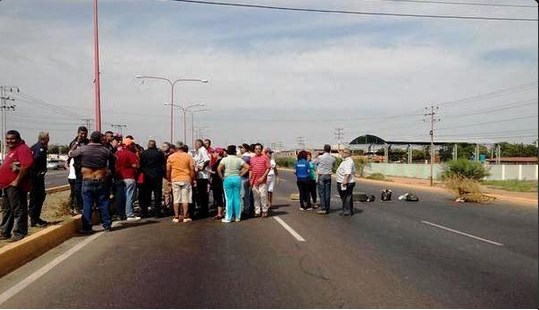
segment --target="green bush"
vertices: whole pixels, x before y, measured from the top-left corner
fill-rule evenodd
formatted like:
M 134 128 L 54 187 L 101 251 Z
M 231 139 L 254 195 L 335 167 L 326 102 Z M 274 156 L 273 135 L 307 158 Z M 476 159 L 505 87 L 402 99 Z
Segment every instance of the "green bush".
M 356 171 L 356 175 L 360 176 L 358 177 L 363 177 L 364 175 L 365 167 L 368 166 L 368 162 L 366 158 L 364 157 L 358 157 L 360 158 L 355 158 L 354 160 Z
M 289 168 L 294 168 L 294 165 L 296 161 L 296 159 L 292 157 L 276 157 L 275 160 L 278 167 Z
M 333 172 L 334 174 L 337 170 L 337 169 L 342 161 L 343 161 L 341 157 L 336 157 L 336 159 L 335 163 L 333 167 Z
M 490 174 L 487 171 L 480 162 L 471 161 L 466 159 L 460 159 L 448 162 L 444 170 L 442 177 L 444 179 L 457 176 L 463 177 L 474 180 L 481 180 Z
M 377 180 L 385 180 L 385 176 L 383 174 L 379 173 L 374 173 L 366 177 L 366 179 Z

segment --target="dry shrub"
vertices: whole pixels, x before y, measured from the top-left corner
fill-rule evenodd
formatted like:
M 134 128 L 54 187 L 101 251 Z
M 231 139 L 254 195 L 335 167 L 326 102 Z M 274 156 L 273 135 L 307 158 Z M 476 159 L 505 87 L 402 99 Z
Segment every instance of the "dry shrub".
M 71 208 L 70 203 L 70 198 L 68 197 L 63 197 L 59 202 L 58 208 L 55 209 L 55 216 L 57 216 L 59 218 L 70 215 Z
M 44 206 L 43 212 L 45 216 L 46 220 L 55 222 L 56 221 L 61 221 L 70 216 L 70 204 L 69 191 L 65 192 L 61 192 L 47 195 Z
M 489 196 L 484 194 L 481 190 L 480 182 L 466 177 L 461 175 L 453 175 L 445 178 L 444 183 L 445 187 L 451 191 L 456 195 L 456 201 L 461 202 L 469 202 L 484 203 L 489 202 L 495 200 L 495 197 Z

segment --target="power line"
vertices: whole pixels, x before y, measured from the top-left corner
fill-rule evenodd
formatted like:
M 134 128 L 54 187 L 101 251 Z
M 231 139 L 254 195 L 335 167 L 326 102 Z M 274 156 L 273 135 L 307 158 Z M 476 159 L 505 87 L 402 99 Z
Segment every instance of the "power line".
M 418 0 L 378 0 L 381 1 L 392 2 L 417 3 L 430 4 L 451 5 L 474 6 L 497 7 L 504 7 L 525 8 L 537 8 L 537 6 L 529 5 L 512 4 L 490 3 L 467 2 L 458 2 L 446 1 Z
M 481 135 L 485 136 L 492 135 L 504 134 L 517 133 L 525 133 L 533 131 L 533 132 L 537 132 L 537 129 L 525 129 L 523 130 L 512 130 L 493 132 L 487 132 L 473 133 L 472 135 L 478 136 Z M 439 134 L 436 136 L 443 137 L 449 137 L 458 136 L 458 134 Z
M 465 125 L 456 126 L 439 128 L 438 130 L 443 130 L 459 128 L 473 127 L 474 126 L 489 124 L 503 122 L 511 121 L 516 120 L 528 119 L 533 118 L 537 118 L 539 114 L 535 114 L 535 115 L 520 117 L 506 119 L 489 121 L 487 122 L 483 122 Z
M 237 3 L 213 1 L 191 0 L 168 0 L 171 1 L 195 4 L 234 7 L 239 7 L 255 9 L 263 9 L 302 12 L 315 13 L 343 14 L 350 15 L 380 16 L 399 17 L 425 18 L 448 19 L 471 20 L 509 21 L 532 22 L 537 22 L 537 19 L 525 18 L 516 18 L 494 17 L 471 16 L 449 15 L 414 14 L 382 12 L 370 12 L 360 11 L 340 10 L 318 9 L 295 7 L 291 7 L 275 6 L 255 4 Z
M 487 108 L 479 110 L 462 113 L 457 113 L 446 115 L 446 117 L 466 117 L 481 114 L 486 114 L 501 111 L 512 109 L 525 106 L 533 105 L 537 104 L 537 98 L 533 98 L 535 99 L 529 99 L 506 104 L 500 106 L 496 106 L 493 108 Z
M 537 88 L 538 81 L 534 81 L 507 88 L 497 90 L 486 93 L 460 99 L 456 100 L 443 102 L 437 105 L 446 105 L 451 104 L 455 105 L 459 104 L 468 103 L 474 101 L 478 101 L 491 98 L 503 96 L 508 94 L 521 92 L 527 90 L 534 88 Z
M 38 106 L 47 110 L 51 110 L 50 109 L 54 110 L 58 113 L 64 114 L 74 118 L 81 119 L 85 117 L 83 116 L 78 114 L 62 108 L 60 108 L 54 105 L 47 103 L 47 102 L 40 99 L 35 98 L 29 95 L 21 93 L 19 96 L 18 100 L 25 102 L 32 105 Z
M 58 113 L 62 114 L 69 117 L 81 120 L 86 120 L 85 116 L 71 111 L 61 107 L 57 105 L 51 104 L 41 99 L 36 98 L 30 95 L 22 92 L 18 94 L 19 98 L 17 100 L 25 102 L 32 105 L 36 105 L 48 110 L 50 109 L 54 110 Z M 103 124 L 110 125 L 110 123 L 102 122 Z

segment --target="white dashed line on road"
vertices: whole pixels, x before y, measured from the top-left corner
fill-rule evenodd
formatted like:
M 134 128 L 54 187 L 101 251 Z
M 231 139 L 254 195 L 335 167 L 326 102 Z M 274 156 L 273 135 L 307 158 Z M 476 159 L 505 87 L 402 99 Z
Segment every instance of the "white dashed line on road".
M 421 221 L 422 223 L 448 231 L 465 236 L 474 239 L 498 246 L 503 246 L 503 244 L 493 241 L 479 237 L 466 233 L 436 224 L 426 221 Z
M 274 216 L 273 218 L 286 230 L 298 241 L 303 242 L 307 241 L 292 228 L 278 216 Z

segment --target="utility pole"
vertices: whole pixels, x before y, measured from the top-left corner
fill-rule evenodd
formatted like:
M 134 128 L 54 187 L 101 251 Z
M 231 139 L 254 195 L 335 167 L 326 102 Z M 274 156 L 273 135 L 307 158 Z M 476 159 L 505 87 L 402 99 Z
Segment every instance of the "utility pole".
M 435 116 L 436 115 L 439 108 L 438 106 L 431 106 L 425 108 L 426 114 L 425 112 L 424 116 L 429 118 L 430 124 L 430 133 L 429 131 L 430 139 L 430 186 L 433 186 L 433 166 L 435 158 L 434 141 L 434 123 L 440 121 L 440 119 L 436 119 Z
M 110 126 L 119 133 L 123 136 L 123 128 L 125 128 L 128 126 L 124 124 L 111 124 Z
M 89 132 L 92 132 L 91 128 L 92 122 L 93 124 L 93 119 L 83 119 L 81 120 L 85 123 L 83 125 L 87 128 Z
M 5 157 L 6 150 L 5 147 L 5 136 L 7 131 L 7 127 L 6 123 L 7 119 L 7 111 L 15 111 L 16 104 L 10 103 L 7 102 L 13 102 L 16 100 L 7 96 L 8 92 L 12 93 L 13 92 L 19 92 L 19 88 L 15 86 L 0 86 L 0 105 L 2 125 L 1 128 L 2 131 L 1 136 L 0 150 L 2 162 L 2 164 Z
M 342 141 L 342 140 L 344 137 L 344 128 L 340 127 L 336 128 L 335 129 L 334 135 L 337 142 L 337 149 L 340 153 L 340 148 Z
M 278 152 L 282 152 L 284 148 L 284 144 L 283 141 L 279 141 L 278 140 L 277 145 Z
M 301 137 L 298 137 L 296 141 L 297 141 L 297 144 L 300 150 L 304 150 L 305 148 L 305 138 L 303 136 L 299 136 Z

